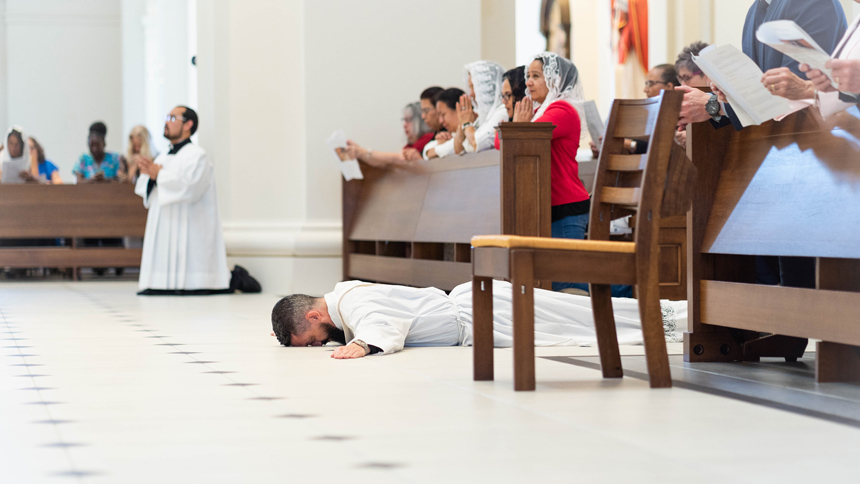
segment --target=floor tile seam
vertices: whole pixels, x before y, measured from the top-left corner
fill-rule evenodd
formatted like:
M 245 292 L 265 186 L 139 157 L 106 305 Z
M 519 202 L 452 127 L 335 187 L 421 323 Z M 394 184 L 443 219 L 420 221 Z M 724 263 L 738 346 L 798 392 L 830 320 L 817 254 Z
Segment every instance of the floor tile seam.
M 45 405 L 46 401 L 42 394 L 42 390 L 37 390 L 36 393 L 39 401 L 48 418 L 47 419 L 52 427 L 54 432 L 57 436 L 59 444 L 67 444 L 63 437 L 62 432 L 54 418 L 49 405 Z M 63 449 L 69 469 L 73 474 L 78 472 L 75 460 L 72 456 L 68 447 L 64 445 Z M 4 310 L 0 306 L 0 315 L 6 328 L 11 329 Z M 29 376 L 34 388 L 38 388 L 38 384 L 33 376 Z M 28 374 L 32 375 L 31 367 L 25 367 Z M 19 348 L 19 356 L 22 350 Z M 22 358 L 26 363 L 26 358 Z
M 678 388 L 728 399 L 751 405 L 759 406 L 803 417 L 816 419 L 860 429 L 860 421 L 852 418 L 823 412 L 785 403 L 767 399 L 762 397 L 746 395 L 719 388 L 714 388 L 699 384 L 677 380 L 673 380 L 673 386 Z M 634 370 L 624 369 L 624 375 L 643 381 L 648 381 L 648 374 Z M 582 366 L 588 368 L 599 368 L 595 363 L 586 361 L 578 363 L 590 366 Z

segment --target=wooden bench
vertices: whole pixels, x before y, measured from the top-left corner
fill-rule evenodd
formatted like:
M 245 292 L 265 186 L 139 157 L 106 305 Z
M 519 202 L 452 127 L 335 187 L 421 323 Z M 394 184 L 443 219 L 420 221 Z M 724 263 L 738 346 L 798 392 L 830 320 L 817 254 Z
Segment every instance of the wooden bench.
M 686 362 L 716 361 L 755 361 L 764 356 L 784 356 L 792 360 L 802 353 L 793 337 L 818 339 L 816 374 L 817 381 L 860 380 L 860 112 L 854 108 L 824 120 L 814 108 L 801 111 L 783 120 L 737 131 L 730 128 L 716 130 L 707 122 L 691 126 L 689 155 L 698 169 L 697 189 L 688 218 L 689 333 L 684 336 Z M 799 256 L 816 258 L 816 289 L 803 289 L 755 284 L 755 256 Z M 759 338 L 759 332 L 777 334 Z
M 107 184 L 68 185 L 0 185 L 0 239 L 16 239 L 37 238 L 44 239 L 65 238 L 71 241 L 70 246 L 0 247 L 0 267 L 22 268 L 39 267 L 75 268 L 80 267 L 139 267 L 142 251 L 138 248 L 124 248 L 78 247 L 75 238 L 93 238 L 142 237 L 145 231 L 147 212 L 140 197 L 134 194 L 133 185 L 111 183 Z
M 502 123 L 501 128 L 502 150 L 421 162 L 409 168 L 376 169 L 363 164 L 364 180 L 343 181 L 343 279 L 357 279 L 422 287 L 434 286 L 447 290 L 471 280 L 471 237 L 483 234 L 502 234 L 549 237 L 551 233 L 550 164 L 550 143 L 553 126 L 548 123 Z M 683 217 L 665 218 L 660 233 L 661 297 L 667 299 L 686 299 L 686 231 Z M 537 287 L 549 289 L 551 281 L 536 281 Z

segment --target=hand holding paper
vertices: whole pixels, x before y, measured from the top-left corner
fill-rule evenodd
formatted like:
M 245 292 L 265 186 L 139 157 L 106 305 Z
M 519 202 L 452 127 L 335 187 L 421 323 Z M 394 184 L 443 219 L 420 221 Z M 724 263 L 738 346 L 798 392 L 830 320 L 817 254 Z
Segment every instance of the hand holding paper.
M 759 41 L 792 58 L 824 73 L 828 78 L 833 79 L 830 70 L 827 64 L 830 59 L 830 54 L 824 51 L 804 30 L 791 20 L 779 20 L 763 23 L 756 32 L 756 36 Z
M 357 179 L 363 179 L 363 175 L 358 162 L 354 157 L 354 153 L 350 152 L 346 138 L 342 130 L 337 130 L 327 139 L 326 144 L 330 149 L 339 165 L 340 170 L 346 181 Z

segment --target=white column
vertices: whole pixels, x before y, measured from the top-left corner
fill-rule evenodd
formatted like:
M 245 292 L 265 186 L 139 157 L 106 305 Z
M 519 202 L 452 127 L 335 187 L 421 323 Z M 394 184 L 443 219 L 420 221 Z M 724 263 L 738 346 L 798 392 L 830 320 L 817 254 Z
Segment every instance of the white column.
M 2 42 L 2 48 L 0 48 L 0 129 L 10 124 L 8 118 L 7 75 L 7 55 L 8 43 L 6 21 L 6 11 L 7 9 L 6 0 L 0 0 L 0 42 Z M 5 135 L 5 131 L 3 131 L 0 136 Z M 5 145 L 5 141 L 1 142 Z
M 122 131 L 126 136 L 134 126 L 145 123 L 146 115 L 146 74 L 145 37 L 143 21 L 146 10 L 146 0 L 122 0 L 121 14 L 122 18 L 122 112 L 123 119 Z M 128 138 L 124 137 L 124 142 Z

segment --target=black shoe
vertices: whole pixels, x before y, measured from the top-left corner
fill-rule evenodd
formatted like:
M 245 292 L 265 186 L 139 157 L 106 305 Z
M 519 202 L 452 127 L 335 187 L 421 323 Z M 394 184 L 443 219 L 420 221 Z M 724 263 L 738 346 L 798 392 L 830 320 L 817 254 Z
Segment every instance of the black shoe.
M 104 276 L 106 269 L 104 268 L 94 268 L 92 269 L 95 274 L 99 276 Z
M 115 268 L 115 273 L 117 277 L 118 277 L 122 276 L 124 272 L 124 268 Z
M 238 265 L 236 265 L 231 273 L 232 275 L 230 283 L 230 289 L 234 291 L 240 291 L 244 293 L 261 293 L 261 286 L 258 281 L 251 276 L 246 269 Z

